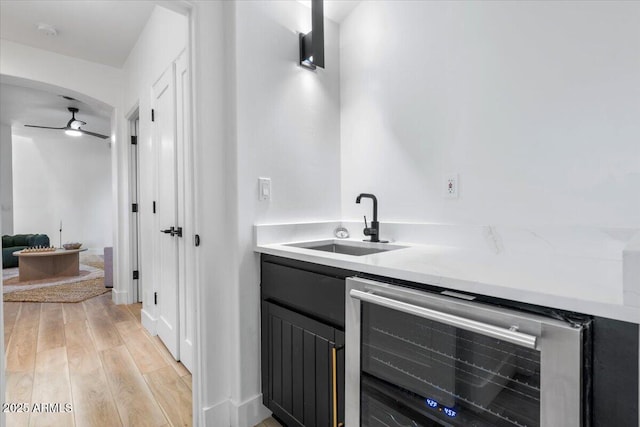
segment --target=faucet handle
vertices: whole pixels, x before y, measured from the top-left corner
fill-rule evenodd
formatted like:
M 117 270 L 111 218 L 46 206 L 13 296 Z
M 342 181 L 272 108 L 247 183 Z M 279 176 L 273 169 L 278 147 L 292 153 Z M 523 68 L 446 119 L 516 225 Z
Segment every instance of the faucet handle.
M 366 214 L 364 217 L 365 227 L 363 230 L 363 234 L 367 236 L 377 236 L 378 232 L 377 229 L 373 228 L 370 228 L 368 224 L 367 225 Z

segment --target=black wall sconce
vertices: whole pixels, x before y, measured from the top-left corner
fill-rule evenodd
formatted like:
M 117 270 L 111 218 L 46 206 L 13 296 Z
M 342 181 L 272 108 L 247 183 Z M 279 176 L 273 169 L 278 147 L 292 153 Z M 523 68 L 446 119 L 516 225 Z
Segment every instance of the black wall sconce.
M 299 41 L 300 55 L 299 64 L 306 68 L 314 70 L 318 67 L 324 68 L 324 27 L 323 4 L 323 0 L 311 0 L 312 26 L 310 33 L 305 34 L 299 33 Z

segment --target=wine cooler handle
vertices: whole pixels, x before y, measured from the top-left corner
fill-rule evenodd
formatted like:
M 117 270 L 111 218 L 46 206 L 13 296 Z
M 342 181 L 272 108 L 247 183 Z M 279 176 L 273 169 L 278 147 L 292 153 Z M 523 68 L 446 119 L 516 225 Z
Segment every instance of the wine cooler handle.
M 371 292 L 364 292 L 353 288 L 350 292 L 350 297 L 366 302 L 420 317 L 426 319 L 438 322 L 483 335 L 505 341 L 524 347 L 532 349 L 536 349 L 537 337 L 531 335 L 500 327 L 495 326 L 458 316 L 441 312 L 411 304 L 375 294 Z

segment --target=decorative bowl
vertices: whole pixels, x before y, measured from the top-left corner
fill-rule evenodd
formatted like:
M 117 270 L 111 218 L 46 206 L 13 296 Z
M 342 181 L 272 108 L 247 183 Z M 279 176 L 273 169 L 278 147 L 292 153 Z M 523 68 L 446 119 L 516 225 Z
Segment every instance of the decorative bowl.
M 82 245 L 82 243 L 77 243 L 67 243 L 63 244 L 63 248 L 66 250 L 72 250 L 79 249 Z

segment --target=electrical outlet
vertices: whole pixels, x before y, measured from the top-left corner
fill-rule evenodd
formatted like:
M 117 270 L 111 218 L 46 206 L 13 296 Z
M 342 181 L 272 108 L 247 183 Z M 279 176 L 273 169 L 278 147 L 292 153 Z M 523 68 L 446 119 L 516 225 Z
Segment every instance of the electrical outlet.
M 270 201 L 271 199 L 271 179 L 269 178 L 259 178 L 259 200 L 262 201 Z
M 458 198 L 459 192 L 459 181 L 458 174 L 450 174 L 445 176 L 444 181 L 443 190 L 443 194 L 444 198 L 454 199 Z

